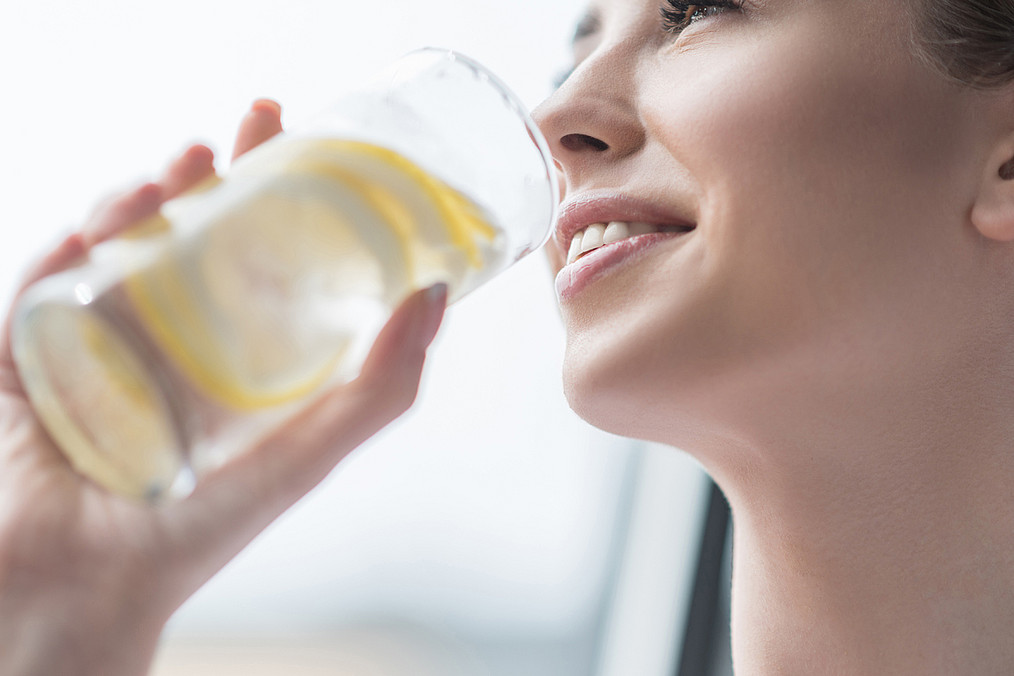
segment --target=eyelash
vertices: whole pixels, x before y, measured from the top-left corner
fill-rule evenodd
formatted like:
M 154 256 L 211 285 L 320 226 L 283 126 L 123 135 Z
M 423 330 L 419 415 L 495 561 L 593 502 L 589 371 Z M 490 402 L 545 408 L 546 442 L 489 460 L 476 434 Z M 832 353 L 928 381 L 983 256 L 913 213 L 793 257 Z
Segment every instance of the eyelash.
M 660 9 L 663 28 L 667 33 L 678 34 L 696 21 L 707 16 L 718 13 L 722 10 L 736 10 L 741 8 L 742 0 L 699 0 L 695 2 L 688 2 L 681 0 L 664 0 L 664 4 Z
M 737 10 L 742 9 L 744 0 L 699 0 L 693 3 L 682 0 L 663 0 L 664 4 L 659 10 L 661 15 L 663 28 L 667 33 L 678 34 L 691 24 L 709 15 L 708 10 Z M 573 68 L 560 72 L 553 81 L 554 88 L 558 90 L 573 72 Z M 702 17 L 694 18 L 702 11 L 706 12 Z M 711 15 L 719 12 L 712 11 Z

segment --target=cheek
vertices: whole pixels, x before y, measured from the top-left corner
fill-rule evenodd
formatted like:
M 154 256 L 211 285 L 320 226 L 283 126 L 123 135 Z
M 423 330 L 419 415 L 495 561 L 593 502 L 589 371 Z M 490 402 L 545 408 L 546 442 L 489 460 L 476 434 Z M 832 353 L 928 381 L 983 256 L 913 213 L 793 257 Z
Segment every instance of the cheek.
M 784 341 L 789 331 L 823 330 L 847 321 L 869 321 L 871 299 L 889 309 L 892 302 L 908 302 L 939 263 L 941 252 L 956 241 L 953 226 L 962 222 L 972 188 L 957 170 L 967 138 L 961 137 L 962 114 L 953 91 L 910 59 L 907 47 L 876 35 L 840 36 L 802 15 L 795 25 L 781 24 L 778 31 L 733 48 L 688 55 L 678 74 L 669 77 L 684 83 L 676 92 L 654 87 L 644 103 L 654 136 L 702 187 L 701 235 L 707 239 L 713 283 L 724 286 L 740 331 Z
M 725 374 L 739 370 L 755 358 L 752 352 L 755 346 L 730 330 L 731 320 L 725 292 L 708 272 L 709 256 L 704 238 L 697 238 L 669 251 L 660 248 L 651 258 L 612 276 L 606 284 L 585 290 L 579 303 L 565 304 L 562 309 L 568 337 L 564 368 L 564 385 L 568 400 L 576 412 L 594 425 L 616 434 L 657 440 L 674 439 L 673 425 L 684 424 L 690 417 L 677 415 L 678 411 L 694 412 L 694 421 L 701 422 L 710 400 L 720 397 Z
M 662 147 L 671 170 L 687 173 L 699 190 L 699 227 L 694 245 L 634 280 L 643 291 L 600 301 L 608 310 L 566 317 L 569 337 L 565 381 L 572 407 L 593 423 L 616 433 L 650 437 L 661 419 L 673 425 L 728 418 L 722 403 L 764 394 L 742 394 L 758 381 L 773 387 L 772 373 L 791 380 L 816 369 L 845 378 L 856 375 L 851 355 L 878 352 L 886 360 L 913 353 L 911 346 L 934 332 L 941 311 L 961 305 L 940 269 L 949 265 L 948 252 L 961 245 L 961 224 L 974 183 L 962 150 L 970 143 L 969 124 L 947 87 L 909 61 L 905 47 L 886 47 L 878 36 L 867 36 L 865 45 L 848 36 L 829 40 L 835 33 L 804 26 L 778 37 L 686 58 L 677 72 L 659 66 L 645 82 L 640 104 L 657 160 Z

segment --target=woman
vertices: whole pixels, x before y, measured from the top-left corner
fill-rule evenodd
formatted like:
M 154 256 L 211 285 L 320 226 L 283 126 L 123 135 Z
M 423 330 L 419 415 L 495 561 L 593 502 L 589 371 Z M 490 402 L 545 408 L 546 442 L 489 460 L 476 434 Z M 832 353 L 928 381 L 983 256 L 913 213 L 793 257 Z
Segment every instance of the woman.
M 1007 0 L 835 0 L 727 0 L 696 4 L 650 0 L 599 0 L 576 34 L 576 71 L 537 112 L 566 183 L 565 206 L 552 254 L 568 341 L 564 383 L 572 406 L 605 430 L 683 447 L 702 461 L 728 495 L 734 516 L 733 648 L 737 674 L 1009 674 L 1014 668 L 1014 490 L 1014 321 L 1014 49 L 1014 4 Z M 439 290 L 411 298 L 386 328 L 360 381 L 330 394 L 300 420 L 209 479 L 190 500 L 157 512 L 121 502 L 77 480 L 45 439 L 26 406 L 8 358 L 4 360 L 0 492 L 0 674 L 140 674 L 146 669 L 163 623 L 172 611 L 274 517 L 323 477 L 346 452 L 407 407 L 444 301 Z M 162 179 L 117 200 L 42 262 L 35 275 L 53 272 L 211 171 L 208 150 L 194 147 Z M 241 126 L 237 149 L 242 152 L 279 130 L 277 107 L 259 102 Z
M 576 43 L 579 66 L 538 115 L 568 184 L 562 243 L 592 222 L 643 221 L 696 228 L 664 235 L 625 258 L 604 250 L 563 269 L 557 285 L 569 338 L 564 380 L 571 404 L 585 419 L 609 431 L 668 443 L 688 450 L 701 460 L 728 496 L 734 517 L 733 654 L 738 674 L 1014 674 L 1014 425 L 1009 411 L 1014 404 L 1014 171 L 1014 3 L 1007 1 L 818 2 L 799 0 L 663 4 L 663 20 L 652 3 L 604 0 L 581 26 Z

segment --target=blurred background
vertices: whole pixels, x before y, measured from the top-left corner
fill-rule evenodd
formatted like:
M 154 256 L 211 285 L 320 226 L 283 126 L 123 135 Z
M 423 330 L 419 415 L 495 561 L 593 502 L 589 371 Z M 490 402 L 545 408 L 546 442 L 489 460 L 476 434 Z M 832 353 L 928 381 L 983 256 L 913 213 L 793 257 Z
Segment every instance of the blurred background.
M 346 460 L 328 480 L 281 519 L 179 611 L 167 629 L 154 671 L 157 676 L 260 674 L 356 676 L 649 676 L 676 673 L 710 488 L 696 464 L 678 451 L 615 438 L 588 427 L 569 410 L 559 386 L 563 340 L 548 267 L 537 254 L 451 308 L 431 353 L 419 401 L 409 414 Z M 19 274 L 36 254 L 79 225 L 101 197 L 156 176 L 173 155 L 196 140 L 214 148 L 224 172 L 235 126 L 255 98 L 270 96 L 283 104 L 283 122 L 292 126 L 406 51 L 428 44 L 457 49 L 488 65 L 532 107 L 551 91 L 553 79 L 569 65 L 568 43 L 584 0 L 453 0 L 361 2 L 314 0 L 38 1 L 5 3 L 0 12 L 0 56 L 5 70 L 0 95 L 0 289 L 6 305 Z

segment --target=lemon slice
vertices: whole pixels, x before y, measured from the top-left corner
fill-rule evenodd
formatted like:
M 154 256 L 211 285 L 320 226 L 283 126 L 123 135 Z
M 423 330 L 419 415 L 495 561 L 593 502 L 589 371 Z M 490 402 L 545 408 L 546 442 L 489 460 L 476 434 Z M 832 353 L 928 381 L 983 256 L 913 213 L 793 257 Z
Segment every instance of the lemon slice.
M 236 208 L 223 204 L 206 215 L 213 221 L 128 282 L 131 293 L 144 322 L 181 370 L 204 392 L 232 408 L 248 410 L 281 404 L 302 397 L 317 388 L 330 376 L 354 341 L 356 327 L 336 321 L 343 301 L 356 306 L 356 299 L 376 299 L 373 306 L 360 300 L 356 319 L 377 322 L 389 295 L 407 287 L 402 246 L 385 227 L 371 227 L 365 239 L 346 220 L 351 212 L 364 219 L 369 215 L 351 190 L 336 196 L 336 188 L 310 176 L 288 175 L 257 191 Z
M 26 321 L 21 343 L 29 346 L 24 359 L 25 380 L 36 385 L 30 392 L 34 406 L 46 423 L 48 429 L 78 471 L 111 490 L 134 497 L 153 499 L 168 491 L 183 468 L 183 455 L 172 422 L 171 412 L 144 363 L 125 340 L 102 318 L 79 306 L 48 304 L 37 307 Z
M 203 233 L 194 278 L 201 280 L 206 293 L 201 299 L 206 314 L 214 320 L 214 331 L 228 346 L 221 363 L 256 390 L 276 390 L 285 401 L 314 388 L 335 369 L 341 352 L 352 347 L 360 326 L 376 322 L 410 288 L 408 242 L 391 231 L 354 189 L 307 174 L 287 174 L 245 204 L 252 217 L 234 211 Z
M 437 179 L 406 157 L 390 149 L 361 141 L 332 139 L 307 139 L 290 142 L 284 150 L 293 154 L 287 165 L 297 171 L 309 171 L 354 185 L 386 218 L 399 233 L 418 241 L 425 248 L 460 254 L 471 268 L 479 268 L 485 263 L 481 242 L 492 242 L 498 232 L 468 198 Z
M 464 197 L 431 177 L 410 161 L 387 149 L 356 141 L 279 138 L 257 149 L 236 163 L 226 186 L 186 205 L 168 204 L 165 212 L 173 225 L 170 250 L 149 267 L 128 278 L 127 289 L 145 324 L 172 360 L 201 391 L 232 408 L 247 410 L 279 405 L 306 396 L 337 372 L 355 375 L 342 365 L 360 363 L 390 311 L 413 289 L 440 279 L 455 284 L 471 269 L 484 264 L 482 240 L 492 240 L 497 233 Z

